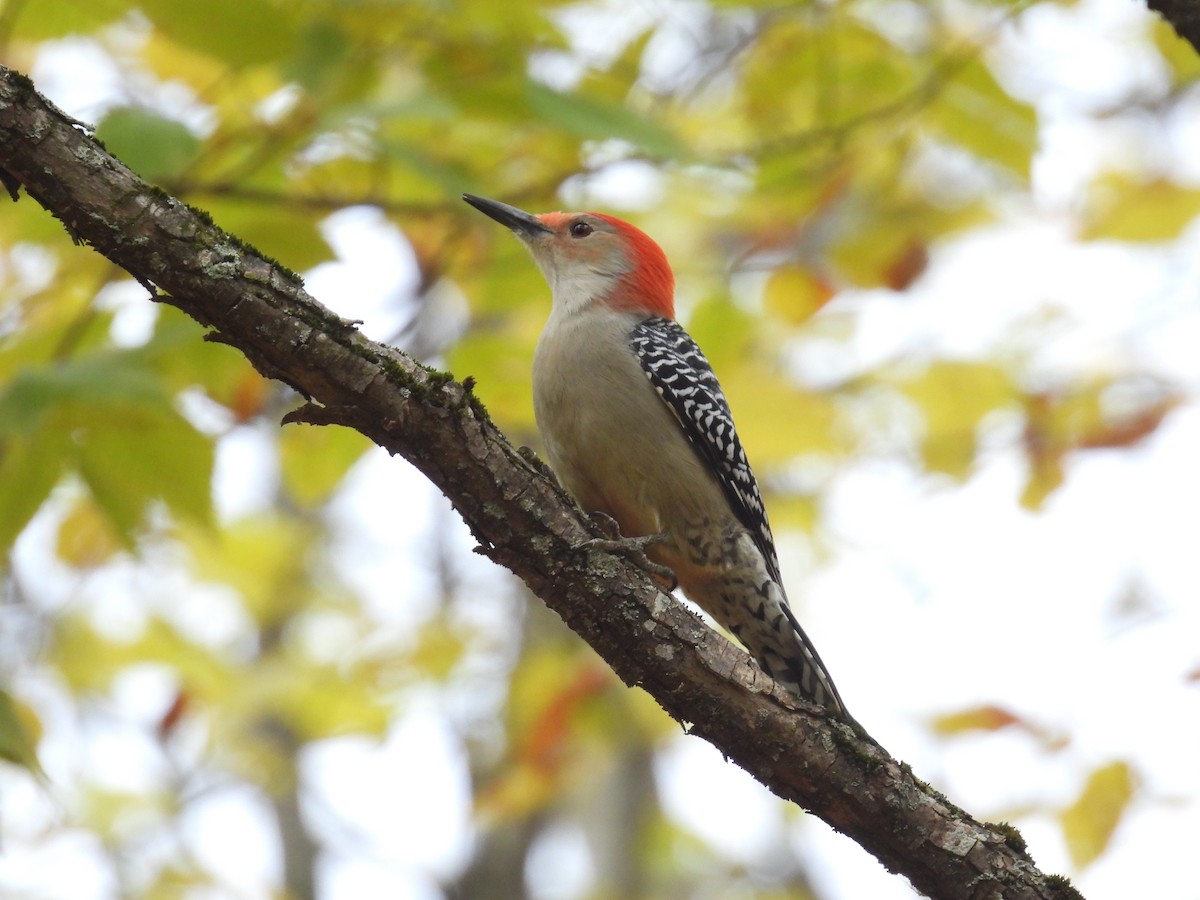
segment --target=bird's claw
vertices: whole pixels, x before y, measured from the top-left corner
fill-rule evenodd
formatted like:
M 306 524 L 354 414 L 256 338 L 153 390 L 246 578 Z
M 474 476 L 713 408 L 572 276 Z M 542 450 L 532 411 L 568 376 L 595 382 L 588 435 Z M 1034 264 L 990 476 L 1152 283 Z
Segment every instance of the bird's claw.
M 589 539 L 580 545 L 581 549 L 605 551 L 624 556 L 665 586 L 668 592 L 673 591 L 679 584 L 673 569 L 650 560 L 646 552 L 647 548 L 655 544 L 662 543 L 668 539 L 666 533 L 661 533 L 635 537 L 625 537 L 620 534 L 618 523 L 610 516 L 602 512 L 591 512 L 590 517 L 607 536 Z
M 588 513 L 588 517 L 604 534 L 607 538 L 615 540 L 621 539 L 619 525 L 613 517 L 603 511 L 596 510 Z

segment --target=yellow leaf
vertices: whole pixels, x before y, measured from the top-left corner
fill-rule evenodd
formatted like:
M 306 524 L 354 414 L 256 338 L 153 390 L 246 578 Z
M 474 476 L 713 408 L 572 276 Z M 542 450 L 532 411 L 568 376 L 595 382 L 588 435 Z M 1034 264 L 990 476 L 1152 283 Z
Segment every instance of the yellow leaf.
M 1157 242 L 1175 239 L 1200 212 L 1200 190 L 1186 188 L 1165 179 L 1142 181 L 1123 175 L 1110 174 L 1096 181 L 1090 189 L 1081 235 L 1084 240 L 1109 239 L 1145 242 Z
M 146 793 L 125 789 L 108 789 L 101 786 L 101 781 L 97 779 L 82 783 L 76 800 L 78 821 L 86 822 L 89 830 L 115 842 L 118 835 L 125 838 L 138 827 L 131 823 L 137 822 L 142 828 L 149 821 L 159 821 L 172 810 L 171 801 L 166 795 L 155 792 Z M 162 897 L 165 895 L 140 894 L 145 897 Z
M 234 522 L 216 534 L 183 527 L 177 531 L 189 545 L 197 578 L 225 584 L 239 592 L 247 611 L 259 624 L 268 626 L 281 621 L 306 601 L 312 584 L 308 567 L 310 542 L 313 536 L 308 526 L 300 520 L 280 517 L 261 516 Z
M 374 678 L 374 670 L 365 666 L 321 666 L 305 656 L 284 650 L 265 658 L 238 673 L 238 690 L 213 708 L 213 740 L 236 756 L 238 766 L 248 766 L 251 772 L 257 759 L 272 756 L 274 737 L 260 726 L 266 721 L 284 726 L 293 737 L 302 742 L 352 734 L 381 737 L 391 721 L 388 699 Z
M 147 32 L 141 51 L 141 61 L 164 81 L 178 81 L 197 88 L 206 88 L 223 77 L 226 70 L 221 60 L 194 48 L 185 46 L 168 38 L 159 29 L 152 29 Z
M 820 517 L 821 510 L 819 498 L 810 493 L 800 494 L 796 493 L 786 494 L 777 492 L 771 494 L 767 502 L 771 525 L 777 534 L 790 529 L 798 529 L 810 534 L 815 534 Z
M 796 266 L 786 266 L 778 269 L 772 274 L 766 285 L 764 300 L 767 309 L 790 324 L 797 325 L 807 320 L 832 299 L 836 291 L 827 279 L 809 269 Z
M 1007 374 L 994 364 L 942 361 L 929 366 L 923 373 L 901 385 L 904 392 L 918 407 L 925 419 L 925 431 L 922 441 L 922 456 L 928 469 L 961 479 L 966 477 L 974 460 L 976 448 L 976 430 L 983 417 L 993 411 L 1016 403 L 1018 393 Z
M 753 339 L 755 323 L 754 317 L 740 308 L 725 295 L 706 298 L 698 303 L 688 318 L 687 325 L 688 331 L 702 348 L 708 361 L 718 373 L 724 372 L 742 363 L 748 353 L 749 344 Z
M 84 613 L 60 616 L 56 622 L 51 660 L 68 685 L 80 692 L 104 692 L 110 689 L 113 679 L 128 666 L 144 663 L 160 663 L 173 669 L 190 696 L 200 703 L 221 701 L 237 690 L 236 674 L 222 655 L 194 643 L 179 633 L 173 626 L 159 618 L 150 618 L 133 634 L 124 639 L 115 639 L 99 633 Z
M 501 773 L 478 790 L 476 800 L 476 813 L 482 820 L 522 819 L 550 804 L 557 794 L 558 784 L 554 774 L 519 763 L 504 769 Z
M 1061 452 L 1030 454 L 1030 471 L 1020 499 L 1021 505 L 1027 509 L 1038 510 L 1047 497 L 1063 483 L 1064 477 Z
M 992 705 L 984 705 L 961 710 L 934 718 L 933 727 L 935 733 L 946 736 L 975 731 L 997 731 L 1021 723 L 1021 719 L 1009 711 Z
M 1173 73 L 1176 84 L 1186 84 L 1200 77 L 1200 57 L 1192 44 L 1180 37 L 1167 21 L 1155 15 L 1151 27 L 1151 35 L 1154 44 Z
M 282 483 L 290 498 L 303 507 L 312 507 L 322 504 L 330 498 L 352 466 L 372 444 L 368 439 L 352 429 L 334 426 L 320 426 L 296 425 L 284 428 L 279 437 L 279 446 Z
M 299 734 L 309 739 L 319 739 L 350 733 L 364 733 L 378 738 L 384 734 L 390 722 L 389 708 L 383 695 L 369 677 L 371 670 L 354 668 L 344 672 L 332 667 L 321 669 L 312 667 L 311 663 L 306 662 L 290 667 L 292 675 L 282 687 L 288 692 L 281 698 L 284 712 L 288 713 Z
M 466 648 L 462 629 L 453 627 L 441 617 L 428 623 L 421 628 L 417 645 L 405 662 L 420 672 L 421 677 L 439 681 L 446 679 L 463 657 Z
M 931 725 L 934 733 L 943 737 L 951 737 L 979 731 L 992 732 L 1010 728 L 1015 728 L 1038 740 L 1048 750 L 1058 749 L 1065 745 L 1066 739 L 1063 735 L 1048 731 L 1039 725 L 1002 707 L 985 704 L 958 710 L 933 718 Z
M 1081 869 L 1092 863 L 1104 852 L 1132 798 L 1136 787 L 1135 775 L 1127 763 L 1116 761 L 1093 771 L 1076 802 L 1058 814 L 1074 865 Z
M 518 442 L 527 442 L 535 432 L 531 388 L 531 368 L 534 351 L 540 331 L 545 321 L 547 310 L 534 303 L 528 303 L 513 310 L 484 314 L 466 335 L 447 352 L 448 368 L 458 380 L 473 375 L 478 381 L 475 391 L 495 421 Z
M 773 370 L 755 359 L 745 359 L 734 365 L 724 364 L 718 373 L 736 420 L 738 430 L 751 463 L 761 477 L 770 466 L 791 462 L 798 456 L 809 454 L 842 457 L 852 450 L 852 436 L 844 421 L 842 411 L 834 394 L 801 388 L 791 383 L 781 372 Z
M 836 266 L 838 274 L 859 286 L 868 287 L 884 286 L 901 291 L 923 272 L 928 262 L 928 249 L 940 236 L 957 233 L 991 220 L 995 215 L 983 202 L 974 201 L 952 206 L 935 206 L 918 196 L 894 196 L 889 192 L 877 198 L 857 197 L 840 218 L 841 224 L 830 247 L 829 259 Z M 874 180 L 884 183 L 898 176 L 881 172 Z
M 58 557 L 72 567 L 79 569 L 94 568 L 106 562 L 121 550 L 123 545 L 120 536 L 113 527 L 111 519 L 102 511 L 90 497 L 84 497 L 77 501 L 61 524 L 58 532 L 57 551 Z

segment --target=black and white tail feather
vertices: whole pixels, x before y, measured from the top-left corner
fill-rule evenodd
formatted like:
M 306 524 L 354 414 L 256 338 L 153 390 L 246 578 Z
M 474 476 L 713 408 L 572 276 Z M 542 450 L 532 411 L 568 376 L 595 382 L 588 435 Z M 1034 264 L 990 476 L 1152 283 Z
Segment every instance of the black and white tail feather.
M 741 640 L 766 672 L 805 698 L 844 716 L 848 714 L 829 673 L 789 607 L 782 586 L 779 562 L 761 493 L 737 433 L 730 408 L 715 374 L 700 348 L 680 325 L 664 317 L 649 317 L 635 326 L 630 335 L 630 344 L 650 382 L 674 414 L 690 444 L 713 471 L 735 515 L 749 533 L 763 561 L 769 580 L 757 586 L 758 604 L 749 603 L 749 616 L 722 623 Z

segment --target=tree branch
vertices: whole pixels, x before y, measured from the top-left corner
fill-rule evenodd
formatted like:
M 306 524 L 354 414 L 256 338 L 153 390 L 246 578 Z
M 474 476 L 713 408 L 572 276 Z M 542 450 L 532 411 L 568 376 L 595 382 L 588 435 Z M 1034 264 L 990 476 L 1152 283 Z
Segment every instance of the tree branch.
M 645 688 L 675 720 L 710 742 L 782 798 L 800 804 L 859 843 L 890 869 L 904 874 L 919 891 L 941 898 L 1077 898 L 1067 880 L 1039 872 L 1014 829 L 980 824 L 915 777 L 872 740 L 783 692 L 741 651 L 656 587 L 646 573 L 607 552 L 577 550 L 593 527 L 541 467 L 508 444 L 466 385 L 370 340 L 305 293 L 298 277 L 215 226 L 207 216 L 142 181 L 36 92 L 27 78 L 0 66 L 0 167 L 5 185 L 18 185 L 61 221 L 75 242 L 89 244 L 149 288 L 156 299 L 175 305 L 211 329 L 209 337 L 240 349 L 259 371 L 295 387 L 308 401 L 285 421 L 348 425 L 417 467 L 448 496 L 479 542 L 478 551 L 515 572 L 612 666 L 625 683 Z
M 1147 0 L 1147 6 L 1157 13 L 1171 25 L 1179 36 L 1189 42 L 1198 53 L 1200 53 L 1200 2 L 1196 0 Z

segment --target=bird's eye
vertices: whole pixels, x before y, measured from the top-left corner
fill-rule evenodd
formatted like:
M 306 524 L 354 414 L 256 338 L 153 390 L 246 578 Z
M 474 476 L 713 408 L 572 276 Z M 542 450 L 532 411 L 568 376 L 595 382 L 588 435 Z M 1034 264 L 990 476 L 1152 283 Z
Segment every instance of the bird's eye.
M 594 229 L 588 223 L 581 221 L 577 221 L 570 226 L 570 234 L 576 238 L 583 238 L 593 233 Z

